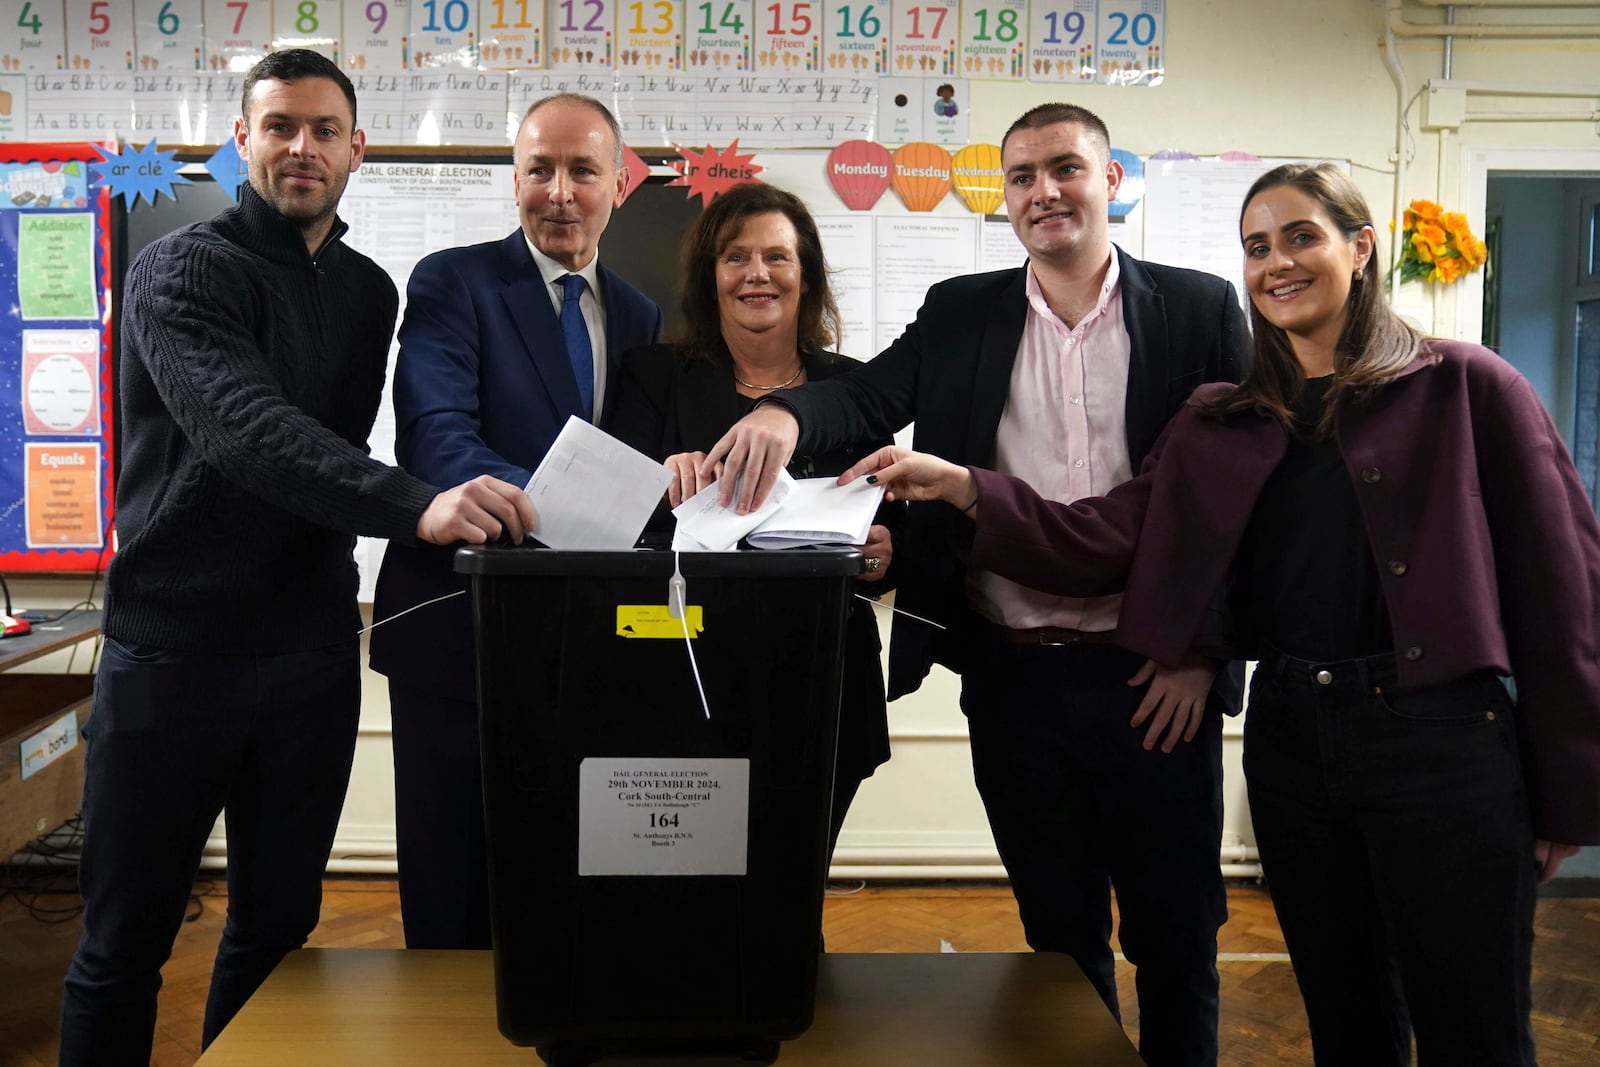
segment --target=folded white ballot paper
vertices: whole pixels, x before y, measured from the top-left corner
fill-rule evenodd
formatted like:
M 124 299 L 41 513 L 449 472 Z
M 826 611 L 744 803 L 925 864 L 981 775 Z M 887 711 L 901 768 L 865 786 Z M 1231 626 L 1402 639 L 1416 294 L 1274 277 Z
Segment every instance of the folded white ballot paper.
M 741 538 L 747 538 L 753 548 L 776 549 L 818 544 L 863 544 L 885 489 L 861 479 L 840 488 L 833 477 L 797 480 L 783 472 L 763 508 L 742 517 L 731 508 L 723 508 L 719 501 L 719 487 L 714 483 L 673 510 L 678 522 L 672 547 L 681 551 L 725 551 L 733 549 Z
M 778 479 L 761 508 L 742 516 L 733 507 L 723 507 L 720 502 L 720 480 L 715 481 L 672 510 L 677 523 L 672 548 L 679 551 L 732 551 L 737 542 L 759 526 L 763 520 L 776 513 L 796 482 L 785 470 L 780 469 Z
M 671 480 L 670 470 L 581 419 L 570 417 L 524 489 L 539 515 L 532 535 L 549 548 L 565 550 L 626 550 L 634 546 Z
M 822 544 L 863 545 L 885 491 L 885 486 L 870 484 L 862 477 L 844 486 L 838 486 L 836 477 L 798 479 L 776 513 L 763 520 L 746 539 L 753 548 L 773 549 Z

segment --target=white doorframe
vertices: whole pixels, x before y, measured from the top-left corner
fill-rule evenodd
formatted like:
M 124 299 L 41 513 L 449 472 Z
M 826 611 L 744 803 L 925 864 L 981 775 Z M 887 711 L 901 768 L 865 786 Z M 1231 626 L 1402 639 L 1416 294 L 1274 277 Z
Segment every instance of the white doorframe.
M 1575 172 L 1600 174 L 1600 148 L 1568 148 L 1493 146 L 1469 146 L 1462 149 L 1459 192 L 1467 216 L 1477 234 L 1485 232 L 1487 184 L 1491 171 L 1520 176 L 1562 177 Z M 1475 272 L 1466 278 L 1457 295 L 1454 338 L 1477 343 L 1482 335 L 1483 298 L 1483 274 Z

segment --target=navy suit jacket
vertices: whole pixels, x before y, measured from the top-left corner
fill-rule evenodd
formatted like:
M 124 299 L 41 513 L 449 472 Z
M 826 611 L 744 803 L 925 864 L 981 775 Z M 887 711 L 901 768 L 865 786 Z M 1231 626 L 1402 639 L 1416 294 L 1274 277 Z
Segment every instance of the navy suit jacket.
M 1012 371 L 1026 320 L 1025 267 L 952 279 L 931 288 L 916 318 L 890 347 L 853 374 L 783 392 L 772 400 L 790 408 L 800 421 L 799 452 L 824 450 L 840 442 L 884 436 L 914 422 L 914 448 L 957 463 L 992 467 L 995 437 L 1008 397 Z M 1117 248 L 1124 320 L 1131 342 L 1125 409 L 1127 440 L 1132 469 L 1136 471 L 1169 420 L 1198 386 L 1207 381 L 1239 381 L 1247 355 L 1248 333 L 1233 286 L 1213 275 L 1138 261 Z M 895 549 L 896 606 L 947 626 L 943 631 L 897 613 L 893 622 L 888 690 L 891 699 L 917 689 L 934 661 L 960 672 L 977 618 L 967 605 L 964 563 L 957 547 L 970 538 L 955 510 L 938 503 L 912 503 Z M 1235 709 L 1239 677 L 1220 671 L 1218 695 Z
M 520 228 L 500 241 L 439 251 L 421 260 L 410 278 L 393 389 L 399 465 L 431 484 L 447 487 L 487 474 L 524 486 L 570 415 L 585 417 L 556 312 Z M 427 607 L 372 631 L 371 667 L 395 680 L 462 699 L 472 699 L 476 688 L 470 609 L 464 597 Z M 375 622 L 420 603 L 464 588 L 464 580 L 452 572 L 453 547 L 389 545 L 376 587 Z M 601 406 L 605 417 L 614 406 L 622 352 L 660 339 L 663 316 L 654 302 L 602 265 L 598 269 L 606 329 L 607 387 Z

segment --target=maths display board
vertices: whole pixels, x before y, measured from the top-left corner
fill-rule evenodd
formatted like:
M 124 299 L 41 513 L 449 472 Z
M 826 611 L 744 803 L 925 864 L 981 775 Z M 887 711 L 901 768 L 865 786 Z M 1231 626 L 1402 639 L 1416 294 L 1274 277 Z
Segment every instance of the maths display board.
M 91 188 L 90 163 L 101 161 L 92 146 L 81 144 L 0 144 L 0 305 L 8 319 L 0 334 L 0 571 L 95 571 L 105 564 L 113 506 L 113 406 L 110 349 L 111 300 L 110 209 L 107 191 Z

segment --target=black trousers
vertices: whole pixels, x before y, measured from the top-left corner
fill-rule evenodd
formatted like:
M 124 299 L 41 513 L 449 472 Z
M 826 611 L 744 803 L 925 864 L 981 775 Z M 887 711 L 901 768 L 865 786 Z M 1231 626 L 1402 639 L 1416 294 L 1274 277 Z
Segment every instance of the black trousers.
M 1488 672 L 1422 691 L 1393 692 L 1392 657 L 1318 664 L 1280 658 L 1259 666 L 1252 680 L 1244 756 L 1252 818 L 1268 883 L 1308 1013 L 1318 1067 L 1410 1064 L 1412 1031 L 1421 1065 L 1530 1065 L 1535 1062 L 1529 1012 L 1536 877 L 1528 802 L 1519 759 L 1513 702 L 1502 684 Z
M 219 656 L 107 641 L 102 654 L 87 735 L 80 886 L 84 899 L 83 930 L 65 981 L 62 1000 L 60 1062 L 64 1065 L 148 1064 L 154 1031 L 160 976 L 185 912 L 205 842 L 219 813 L 226 811 L 228 915 L 213 967 L 202 1041 L 211 1042 L 288 951 L 300 947 L 318 923 L 324 872 L 348 785 L 360 709 L 357 641 L 310 652 L 265 656 Z
M 490 916 L 482 774 L 477 701 L 452 699 L 389 680 L 395 784 L 399 888 L 404 932 L 408 948 L 486 949 L 491 947 Z
M 995 642 L 977 648 L 963 677 L 962 706 L 968 718 L 974 774 L 1002 860 L 1009 874 L 1029 944 L 1036 950 L 1065 952 L 1076 960 L 1114 1013 L 1118 1012 L 1112 953 L 1110 891 L 1116 891 L 1122 950 L 1136 968 L 1142 1057 L 1151 1065 L 1216 1063 L 1218 978 L 1215 962 L 1217 931 L 1227 916 L 1220 866 L 1222 816 L 1220 714 L 1210 707 L 1196 738 L 1168 753 L 1141 747 L 1145 731 L 1128 726 L 1146 688 L 1127 685 L 1143 659 L 1112 646 L 1027 647 Z

